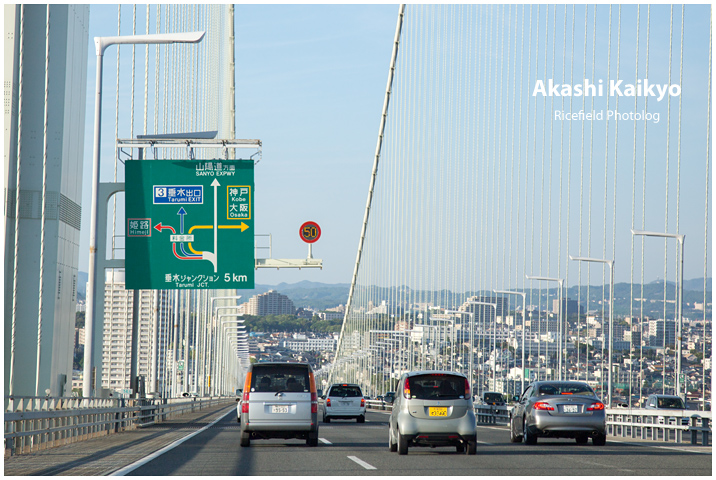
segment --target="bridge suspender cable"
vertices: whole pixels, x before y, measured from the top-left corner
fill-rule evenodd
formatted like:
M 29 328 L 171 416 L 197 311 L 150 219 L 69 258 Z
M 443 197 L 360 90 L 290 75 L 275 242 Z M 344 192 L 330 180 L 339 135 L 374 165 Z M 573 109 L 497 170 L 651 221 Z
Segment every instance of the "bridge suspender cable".
M 351 284 L 343 322 L 336 350 L 336 357 L 340 354 L 346 324 L 350 315 L 350 312 L 364 243 L 373 195 L 378 169 L 381 150 L 393 80 L 404 14 L 405 4 L 401 4 L 399 8 L 399 14 L 396 29 L 387 84 L 376 149 L 368 195 L 367 201 L 354 271 Z M 333 377 L 333 371 L 331 375 L 330 383 Z

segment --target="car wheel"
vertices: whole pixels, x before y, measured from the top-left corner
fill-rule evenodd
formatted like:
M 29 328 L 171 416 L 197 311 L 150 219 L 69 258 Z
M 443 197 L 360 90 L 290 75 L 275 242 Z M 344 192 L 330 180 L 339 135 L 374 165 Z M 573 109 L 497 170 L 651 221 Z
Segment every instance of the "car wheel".
M 465 449 L 465 445 L 463 443 L 459 443 L 461 444 L 456 445 L 456 452 L 459 453 L 464 453 Z
M 606 443 L 606 435 L 602 434 L 598 434 L 593 437 L 592 438 L 592 442 L 594 446 L 604 446 Z
M 363 415 L 359 415 L 361 416 L 357 417 L 357 423 L 365 423 L 365 416 Z
M 536 435 L 532 434 L 529 429 L 528 430 L 526 423 L 526 419 L 523 423 L 523 440 L 526 445 L 534 445 L 537 443 L 537 439 Z
M 389 451 L 392 452 L 396 452 L 398 447 L 397 443 L 394 443 L 393 440 L 392 429 L 389 428 L 389 443 L 388 441 L 389 447 Z
M 514 419 L 512 419 L 510 425 L 510 442 L 513 443 L 520 443 L 522 440 L 522 436 L 519 436 L 515 434 L 514 425 Z
M 575 437 L 576 443 L 582 445 L 588 443 L 589 438 L 588 435 L 584 434 L 585 435 L 578 435 Z
M 467 447 L 466 451 L 467 455 L 475 455 L 477 450 L 476 451 L 476 447 L 477 443 L 476 440 L 471 439 L 467 441 Z
M 406 455 L 408 452 L 408 441 L 407 437 L 403 435 L 398 431 L 398 454 L 401 455 Z
M 325 415 L 324 414 L 323 422 L 326 423 L 330 423 L 330 417 L 329 417 Z
M 249 447 L 250 445 L 250 436 L 249 432 L 243 431 L 241 431 L 240 440 L 240 446 L 243 447 Z
M 306 444 L 311 447 L 314 447 L 318 445 L 318 431 L 310 431 L 308 437 L 306 441 Z

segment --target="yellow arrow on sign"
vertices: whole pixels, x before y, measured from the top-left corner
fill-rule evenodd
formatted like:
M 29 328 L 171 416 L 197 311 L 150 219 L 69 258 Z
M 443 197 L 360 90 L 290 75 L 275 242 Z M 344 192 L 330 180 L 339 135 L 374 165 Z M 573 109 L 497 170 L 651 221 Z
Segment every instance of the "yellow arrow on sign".
M 218 225 L 218 229 L 239 229 L 243 232 L 250 228 L 249 226 L 242 221 L 239 225 Z M 195 229 L 212 229 L 214 225 L 193 225 L 189 230 L 189 235 Z M 191 243 L 188 243 L 188 246 L 192 253 L 201 255 L 204 252 L 195 251 L 192 247 Z

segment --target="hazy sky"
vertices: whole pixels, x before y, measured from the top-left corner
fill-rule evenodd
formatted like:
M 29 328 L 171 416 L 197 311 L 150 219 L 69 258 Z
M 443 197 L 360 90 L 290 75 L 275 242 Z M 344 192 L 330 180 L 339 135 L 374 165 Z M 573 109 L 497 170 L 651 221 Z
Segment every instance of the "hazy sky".
M 235 5 L 236 109 L 236 138 L 260 139 L 263 144 L 262 161 L 255 167 L 255 225 L 257 234 L 272 234 L 273 258 L 307 258 L 308 246 L 299 239 L 299 227 L 306 221 L 316 221 L 322 228 L 322 237 L 313 246 L 313 258 L 323 258 L 324 269 L 256 270 L 256 284 L 292 283 L 304 280 L 328 283 L 349 283 L 352 276 L 376 143 L 398 13 L 398 5 Z M 117 34 L 117 5 L 92 5 L 90 11 L 90 44 L 88 68 L 88 94 L 82 229 L 79 269 L 87 272 L 88 262 L 92 131 L 95 64 L 92 37 Z M 105 58 L 105 88 L 108 96 L 114 97 L 115 81 L 107 72 L 114 69 L 116 47 L 111 47 Z M 101 181 L 111 181 L 113 159 L 104 158 Z M 131 34 L 131 5 L 125 5 L 122 14 L 122 26 Z M 114 110 L 103 111 L 103 122 L 114 125 Z M 268 245 L 266 238 L 257 240 L 257 245 Z M 103 145 L 112 142 L 103 132 Z M 145 23 L 138 21 L 138 33 Z
M 298 237 L 299 226 L 309 219 L 320 224 L 323 236 L 313 247 L 313 256 L 324 260 L 323 270 L 307 269 L 257 270 L 256 284 L 292 283 L 304 280 L 328 283 L 349 283 L 353 272 L 378 132 L 398 11 L 398 5 L 375 4 L 371 5 L 235 5 L 236 109 L 236 133 L 238 138 L 260 139 L 263 144 L 262 160 L 255 168 L 255 234 L 272 234 L 273 258 L 306 258 L 308 247 Z M 90 11 L 88 74 L 82 231 L 79 265 L 80 271 L 87 271 L 90 203 L 91 157 L 95 63 L 92 37 L 117 34 L 117 5 L 92 5 Z M 703 276 L 703 265 L 693 264 L 693 258 L 703 258 L 703 229 L 696 228 L 688 239 L 686 279 Z M 654 46 L 668 25 L 668 8 L 654 8 L 652 14 Z M 105 89 L 114 96 L 114 77 L 107 76 L 108 64 L 114 65 L 116 49 L 112 47 L 105 58 Z M 131 5 L 124 5 L 122 17 L 123 34 L 131 34 Z M 113 158 L 104 158 L 101 181 L 111 180 Z M 103 122 L 114 124 L 114 110 L 104 109 Z M 111 145 L 111 139 L 103 133 L 103 145 Z M 257 238 L 257 245 L 267 245 L 266 238 Z M 691 131 L 683 133 L 686 148 Z M 624 26 L 624 36 L 635 29 Z M 651 68 L 655 73 L 658 62 L 654 61 Z M 695 223 L 702 223 L 703 211 Z

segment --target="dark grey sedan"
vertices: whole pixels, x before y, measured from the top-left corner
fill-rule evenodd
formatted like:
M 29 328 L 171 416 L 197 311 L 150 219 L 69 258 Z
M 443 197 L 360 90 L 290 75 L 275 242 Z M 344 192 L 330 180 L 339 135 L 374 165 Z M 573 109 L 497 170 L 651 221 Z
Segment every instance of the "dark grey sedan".
M 510 440 L 514 443 L 522 441 L 526 444 L 537 444 L 537 437 L 574 438 L 578 444 L 585 444 L 591 436 L 594 445 L 601 446 L 606 444 L 605 405 L 600 401 L 592 389 L 585 382 L 569 381 L 540 381 L 530 384 L 519 398 L 510 418 Z

